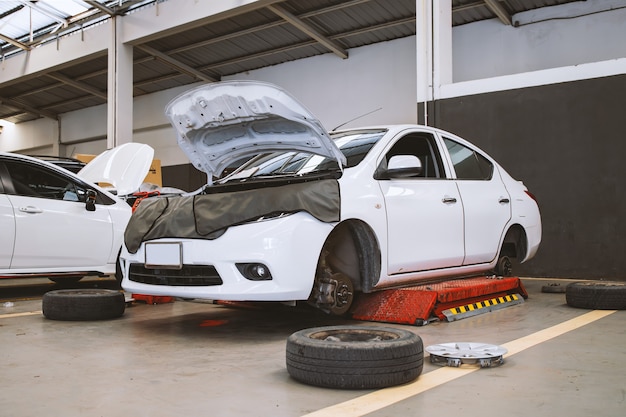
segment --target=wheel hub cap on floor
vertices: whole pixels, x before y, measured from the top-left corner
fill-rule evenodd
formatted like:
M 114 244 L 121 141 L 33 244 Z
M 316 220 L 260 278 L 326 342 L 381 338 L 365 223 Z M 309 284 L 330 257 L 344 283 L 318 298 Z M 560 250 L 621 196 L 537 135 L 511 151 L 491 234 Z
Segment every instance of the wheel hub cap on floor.
M 506 349 L 496 345 L 480 343 L 454 342 L 456 343 L 446 343 L 428 346 L 425 350 L 430 353 L 431 363 L 446 366 L 458 367 L 462 364 L 478 364 L 481 368 L 501 365 L 503 362 L 503 355 L 507 353 Z

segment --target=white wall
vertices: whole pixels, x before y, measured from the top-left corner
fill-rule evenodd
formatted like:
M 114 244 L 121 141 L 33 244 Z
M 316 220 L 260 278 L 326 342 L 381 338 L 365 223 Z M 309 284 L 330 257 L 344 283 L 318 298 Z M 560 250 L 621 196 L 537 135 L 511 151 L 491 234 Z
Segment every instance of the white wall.
M 45 118 L 41 118 L 30 122 L 17 124 L 2 122 L 3 129 L 0 138 L 0 152 L 9 152 L 18 151 L 25 154 L 43 154 L 53 152 L 55 145 L 58 145 L 58 122 Z
M 488 20 L 460 26 L 453 28 L 453 83 L 502 76 L 603 61 L 626 57 L 626 0 L 599 0 L 593 1 L 570 3 L 565 5 L 540 9 L 538 11 L 521 13 L 512 17 L 514 21 L 519 21 L 522 26 L 516 27 L 504 25 L 497 19 Z
M 314 114 L 328 130 L 369 112 L 374 112 L 350 123 L 346 127 L 388 123 L 415 123 L 417 119 L 416 78 L 416 54 L 415 37 L 409 37 L 350 50 L 348 59 L 343 60 L 332 54 L 304 59 L 232 76 L 227 79 L 252 79 L 270 82 L 278 85 L 290 92 Z
M 415 123 L 417 107 L 415 92 L 416 52 L 414 36 L 350 50 L 350 57 L 344 61 L 331 53 L 320 56 L 304 59 L 232 76 L 226 79 L 250 79 L 275 83 L 290 92 L 317 116 L 328 130 L 354 118 L 377 109 L 381 109 L 352 123 L 351 126 L 382 123 Z M 155 148 L 155 158 L 161 159 L 162 166 L 185 164 L 190 162 L 177 145 L 175 134 L 164 114 L 165 105 L 177 95 L 197 85 L 195 84 L 139 97 L 134 100 L 133 123 L 134 128 L 133 141 L 148 144 Z M 61 118 L 61 139 L 66 157 L 78 153 L 96 154 L 106 149 L 106 104 L 65 114 Z M 32 134 L 36 126 L 43 123 L 39 121 L 19 124 L 14 132 L 5 130 L 0 141 L 0 151 L 22 151 L 23 145 L 34 146 L 44 146 L 57 140 L 56 136 Z M 7 136 L 14 136 L 15 140 L 5 140 Z

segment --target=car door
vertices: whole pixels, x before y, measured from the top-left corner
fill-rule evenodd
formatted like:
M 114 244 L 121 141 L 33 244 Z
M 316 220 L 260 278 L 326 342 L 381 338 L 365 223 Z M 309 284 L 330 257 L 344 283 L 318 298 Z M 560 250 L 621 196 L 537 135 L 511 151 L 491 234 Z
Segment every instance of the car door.
M 420 159 L 423 169 L 422 175 L 415 177 L 378 180 L 384 198 L 387 217 L 388 242 L 387 253 L 389 275 L 418 271 L 424 271 L 461 265 L 464 257 L 463 212 L 459 194 L 454 181 L 447 181 L 441 156 L 434 137 L 429 133 L 409 133 L 397 140 L 380 161 L 382 168 L 394 155 L 415 155 Z
M 10 266 L 13 253 L 13 249 L 15 234 L 15 222 L 13 214 L 13 209 L 8 197 L 4 194 L 0 194 L 0 230 L 2 231 L 0 237 L 0 269 L 8 269 Z
M 510 197 L 493 163 L 478 151 L 460 142 L 447 137 L 442 137 L 455 171 L 456 183 L 461 197 L 464 214 L 465 258 L 462 264 L 467 265 L 490 262 L 497 256 L 504 230 L 511 217 L 511 210 Z
M 95 211 L 87 211 L 85 201 L 87 188 L 83 183 L 61 173 L 43 166 L 32 164 L 25 161 L 12 161 L 6 163 L 14 191 L 7 195 L 14 209 L 15 223 L 15 242 L 11 269 L 47 269 L 60 268 L 70 270 L 105 265 L 110 255 L 113 237 L 113 230 L 109 213 L 105 206 L 98 205 Z

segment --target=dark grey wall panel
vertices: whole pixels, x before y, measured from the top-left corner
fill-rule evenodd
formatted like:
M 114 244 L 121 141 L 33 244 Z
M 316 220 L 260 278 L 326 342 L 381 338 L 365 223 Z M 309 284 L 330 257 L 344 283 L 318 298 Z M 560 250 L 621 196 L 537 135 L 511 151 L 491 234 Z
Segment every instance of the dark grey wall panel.
M 539 201 L 543 222 L 543 240 L 538 255 L 519 269 L 520 274 L 527 276 L 626 280 L 626 229 L 623 217 L 626 212 L 626 75 L 595 79 L 442 100 L 431 106 L 429 117 L 436 126 L 457 134 L 475 143 L 501 163 L 513 177 L 524 182 Z
M 466 138 L 479 146 L 500 162 L 513 177 L 524 182 L 539 201 L 543 223 L 543 241 L 537 256 L 517 270 L 522 276 L 626 280 L 626 228 L 623 217 L 626 212 L 626 76 L 610 77 L 449 99 L 430 104 L 429 117 L 435 125 Z M 164 184 L 192 191 L 205 184 L 206 176 L 189 164 L 162 168 Z
M 181 164 L 183 165 L 167 166 L 162 167 L 162 180 L 164 186 L 178 188 L 190 192 L 198 189 L 207 183 L 207 178 L 206 174 L 198 170 L 191 164 Z

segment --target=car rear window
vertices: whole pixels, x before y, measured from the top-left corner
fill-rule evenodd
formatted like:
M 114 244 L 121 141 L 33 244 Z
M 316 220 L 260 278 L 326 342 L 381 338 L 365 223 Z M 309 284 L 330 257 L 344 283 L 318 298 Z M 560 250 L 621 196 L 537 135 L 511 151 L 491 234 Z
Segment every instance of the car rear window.
M 485 157 L 474 150 L 448 138 L 443 138 L 453 163 L 457 179 L 466 180 L 490 180 L 493 173 L 493 164 Z

